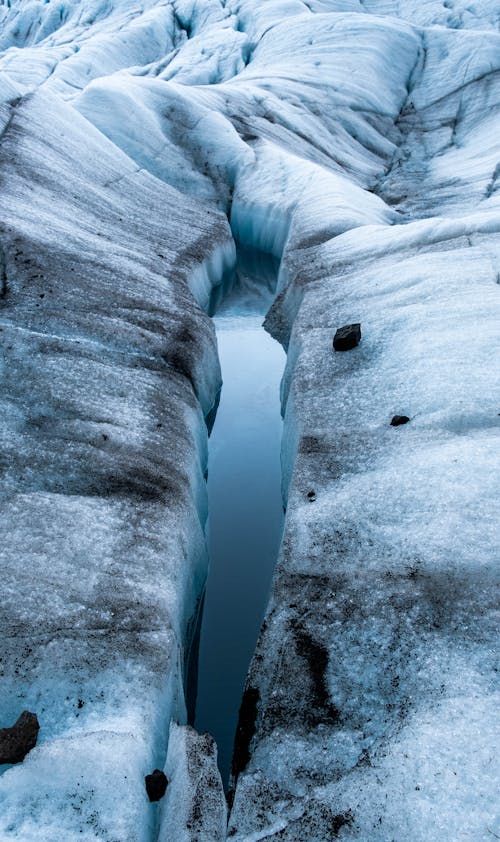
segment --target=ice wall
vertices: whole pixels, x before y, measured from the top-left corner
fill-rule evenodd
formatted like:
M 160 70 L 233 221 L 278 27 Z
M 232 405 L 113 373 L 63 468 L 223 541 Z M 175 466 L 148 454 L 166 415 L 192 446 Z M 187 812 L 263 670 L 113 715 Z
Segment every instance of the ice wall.
M 207 435 L 204 419 L 216 399 L 220 379 L 213 327 L 188 288 L 195 277 L 207 284 L 233 255 L 225 218 L 144 173 L 62 100 L 40 91 L 14 105 L 0 144 L 0 239 L 3 257 L 3 286 L 0 317 L 2 344 L 2 663 L 1 721 L 8 726 L 24 708 L 37 712 L 41 726 L 38 745 L 20 766 L 5 770 L 0 780 L 0 838 L 25 840 L 90 839 L 149 840 L 155 835 L 157 807 L 148 803 L 143 776 L 165 763 L 170 719 L 185 721 L 183 678 L 187 626 L 203 587 L 207 563 L 203 529 L 206 513 L 205 472 Z
M 390 165 L 370 188 L 399 214 L 395 224 L 358 227 L 333 238 L 288 239 L 282 265 L 282 291 L 268 317 L 267 327 L 288 346 L 288 365 L 283 384 L 286 432 L 283 453 L 284 480 L 288 503 L 285 533 L 271 601 L 247 684 L 234 767 L 238 777 L 228 836 L 232 839 L 324 840 L 333 838 L 371 840 L 486 840 L 499 831 L 496 797 L 498 729 L 494 712 L 499 700 L 495 660 L 498 595 L 498 468 L 498 376 L 491 360 L 498 359 L 499 261 L 496 173 L 499 88 L 497 34 L 417 30 L 421 46 L 395 128 L 401 133 Z M 331 342 L 337 326 L 361 321 L 363 342 L 351 353 L 333 354 Z M 403 427 L 389 426 L 394 414 L 406 414 L 411 421 Z
M 41 710 L 40 748 L 1 778 L 3 835 L 11 839 L 83 839 L 167 839 L 172 821 L 180 838 L 220 837 L 223 817 L 217 796 L 192 823 L 192 807 L 214 769 L 211 742 L 173 725 L 168 765 L 175 784 L 159 813 L 146 802 L 141 775 L 165 761 L 168 721 L 184 717 L 180 680 L 186 621 L 204 581 L 204 420 L 219 384 L 212 330 L 202 310 L 234 255 L 226 219 L 235 238 L 281 257 L 280 291 L 266 324 L 289 350 L 282 391 L 285 416 L 283 463 L 287 518 L 273 594 L 245 694 L 235 763 L 236 789 L 227 838 L 252 840 L 488 841 L 500 832 L 494 813 L 494 611 L 498 428 L 498 352 L 500 23 L 496 2 L 348 0 L 201 0 L 112 2 L 11 0 L 0 5 L 0 120 L 2 332 L 5 339 L 4 372 L 5 616 L 5 724 L 24 706 Z M 361 321 L 362 345 L 347 354 L 334 354 L 330 343 L 338 325 Z M 403 427 L 389 425 L 395 413 L 411 418 Z

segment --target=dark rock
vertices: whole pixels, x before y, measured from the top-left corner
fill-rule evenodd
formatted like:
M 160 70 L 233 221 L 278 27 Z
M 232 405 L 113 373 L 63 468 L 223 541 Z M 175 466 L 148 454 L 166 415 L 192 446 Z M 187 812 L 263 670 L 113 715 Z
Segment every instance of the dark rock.
M 391 426 L 397 426 L 402 425 L 407 423 L 411 420 L 408 416 L 402 415 L 395 415 L 392 419 L 390 423 Z
M 21 762 L 31 749 L 36 745 L 39 729 L 39 722 L 36 714 L 28 711 L 23 711 L 13 726 L 6 728 L 0 729 L 0 764 L 13 763 L 17 763 Z
M 345 351 L 350 350 L 357 346 L 361 339 L 361 326 L 358 322 L 354 324 L 347 325 L 337 329 L 333 341 L 333 347 L 335 351 Z
M 147 793 L 150 801 L 155 802 L 161 799 L 164 795 L 166 791 L 168 783 L 168 779 L 163 771 L 156 769 L 150 774 L 145 776 L 145 784 Z

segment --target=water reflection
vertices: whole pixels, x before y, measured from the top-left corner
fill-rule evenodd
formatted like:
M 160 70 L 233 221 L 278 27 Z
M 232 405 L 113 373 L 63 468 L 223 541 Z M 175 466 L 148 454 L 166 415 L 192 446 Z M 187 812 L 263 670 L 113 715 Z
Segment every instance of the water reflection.
M 277 262 L 270 256 L 243 250 L 239 254 L 238 271 L 230 284 L 226 282 L 223 295 L 217 302 L 216 326 L 223 380 L 220 402 L 210 441 L 208 485 L 210 567 L 201 629 L 195 726 L 198 730 L 210 732 L 217 740 L 220 766 L 225 786 L 229 775 L 234 735 L 245 678 L 263 617 L 281 536 L 283 518 L 280 486 L 281 482 L 280 459 L 281 423 L 279 399 L 279 385 L 285 361 L 283 349 L 262 328 L 263 317 L 272 302 L 276 285 Z

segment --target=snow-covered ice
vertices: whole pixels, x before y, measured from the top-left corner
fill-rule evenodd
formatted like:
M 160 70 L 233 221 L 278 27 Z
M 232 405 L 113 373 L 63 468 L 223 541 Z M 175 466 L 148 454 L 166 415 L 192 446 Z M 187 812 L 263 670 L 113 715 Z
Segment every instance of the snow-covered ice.
M 221 386 L 214 331 L 206 312 L 211 292 L 235 263 L 235 239 L 281 258 L 279 293 L 265 324 L 289 353 L 281 391 L 286 423 L 282 454 L 286 523 L 273 591 L 243 702 L 228 839 L 322 842 L 334 838 L 390 842 L 482 842 L 500 835 L 495 811 L 498 745 L 495 729 L 495 620 L 498 543 L 498 339 L 500 280 L 500 16 L 496 0 L 107 0 L 10 0 L 0 3 L 0 314 L 2 357 L 2 683 L 0 728 L 13 723 L 23 708 L 37 710 L 41 726 L 38 745 L 19 766 L 4 770 L 0 782 L 0 839 L 21 841 L 170 839 L 223 839 L 225 814 L 211 740 L 185 727 L 184 657 L 207 566 L 205 542 L 207 417 Z M 148 803 L 142 776 L 165 763 L 172 783 L 159 807 Z M 361 322 L 362 342 L 354 351 L 335 355 L 331 343 L 337 327 Z M 404 427 L 389 426 L 395 413 L 411 418 Z
M 214 329 L 188 289 L 193 277 L 216 279 L 233 252 L 225 218 L 142 172 L 71 107 L 45 92 L 38 92 L 14 106 L 0 145 L 2 192 L 0 201 L 3 287 L 0 322 L 3 349 L 2 380 L 2 723 L 10 724 L 20 707 L 38 711 L 41 727 L 38 744 L 21 766 L 4 771 L 0 783 L 0 837 L 6 839 L 150 839 L 157 808 L 148 804 L 143 776 L 166 761 L 169 718 L 185 721 L 183 674 L 187 629 L 206 576 L 205 519 L 206 416 L 214 403 L 220 383 Z

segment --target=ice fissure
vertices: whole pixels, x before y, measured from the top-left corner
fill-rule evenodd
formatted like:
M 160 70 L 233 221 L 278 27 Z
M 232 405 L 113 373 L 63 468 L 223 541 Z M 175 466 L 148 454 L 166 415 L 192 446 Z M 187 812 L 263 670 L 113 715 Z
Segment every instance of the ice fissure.
M 481 842 L 500 832 L 495 806 L 498 685 L 495 658 L 498 419 L 495 355 L 498 351 L 500 38 L 497 0 L 383 0 L 226 0 L 67 0 L 13 0 L 0 4 L 0 219 L 2 308 L 1 425 L 2 690 L 0 727 L 14 723 L 23 709 L 36 711 L 41 725 L 36 748 L 0 776 L 0 837 L 25 842 L 152 842 L 369 840 L 373 842 Z M 276 297 L 266 317 L 266 328 L 288 351 L 281 390 L 284 417 L 281 459 L 287 512 L 271 594 L 246 683 L 237 734 L 233 804 L 228 826 L 214 740 L 187 726 L 183 663 L 207 575 L 207 426 L 221 383 L 215 331 L 207 311 L 236 264 L 234 241 L 280 258 Z M 331 349 L 337 327 L 362 324 L 361 344 L 341 355 Z M 143 777 L 162 768 L 171 782 L 159 803 L 148 803 Z
M 274 296 L 277 274 L 277 261 L 271 257 L 239 246 L 235 276 L 217 296 L 214 314 L 222 372 L 223 385 L 209 447 L 208 480 L 209 515 L 208 526 L 210 564 L 200 634 L 196 711 L 194 721 L 199 731 L 209 731 L 217 740 L 220 767 L 224 785 L 228 786 L 238 714 L 246 675 L 266 606 L 281 536 L 283 512 L 280 461 L 281 422 L 279 387 L 284 361 L 283 349 L 263 331 L 262 320 Z

